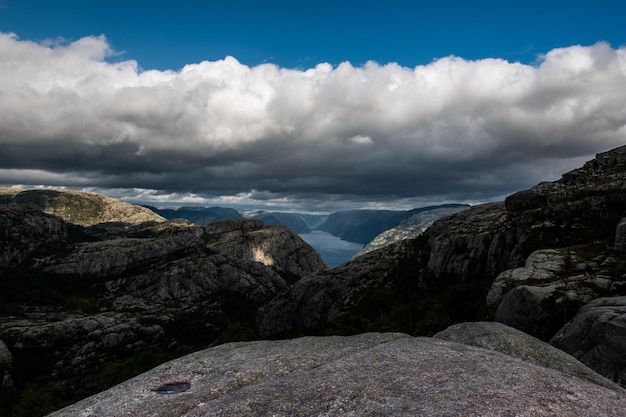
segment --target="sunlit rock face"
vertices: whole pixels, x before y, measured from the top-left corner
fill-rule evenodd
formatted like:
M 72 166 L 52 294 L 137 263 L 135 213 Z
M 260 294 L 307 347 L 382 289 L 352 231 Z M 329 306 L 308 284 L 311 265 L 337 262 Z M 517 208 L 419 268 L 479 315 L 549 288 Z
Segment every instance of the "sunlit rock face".
M 421 337 L 415 338 L 401 333 L 368 333 L 349 337 L 309 337 L 277 341 L 262 341 L 227 344 L 200 351 L 164 364 L 124 383 L 52 414 L 53 417 L 67 417 L 91 415 L 131 415 L 136 417 L 219 416 L 344 416 L 348 415 L 369 416 L 389 415 L 398 416 L 501 416 L 505 415 L 621 417 L 626 406 L 626 391 L 596 376 L 603 385 L 495 351 L 448 341 Z

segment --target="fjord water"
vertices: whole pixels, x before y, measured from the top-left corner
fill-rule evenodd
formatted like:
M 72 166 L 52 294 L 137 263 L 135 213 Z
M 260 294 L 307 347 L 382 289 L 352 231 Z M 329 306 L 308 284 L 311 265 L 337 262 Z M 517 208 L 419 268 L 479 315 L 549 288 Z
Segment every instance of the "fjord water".
M 332 268 L 350 260 L 353 256 L 363 248 L 362 244 L 346 241 L 341 239 L 326 232 L 318 230 L 313 230 L 312 232 L 298 235 L 303 239 L 317 251 L 328 266 Z

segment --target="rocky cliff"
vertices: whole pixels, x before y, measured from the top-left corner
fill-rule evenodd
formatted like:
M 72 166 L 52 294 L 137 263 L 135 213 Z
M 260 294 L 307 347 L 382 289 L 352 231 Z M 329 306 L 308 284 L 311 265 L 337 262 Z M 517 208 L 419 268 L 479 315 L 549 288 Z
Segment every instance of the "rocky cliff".
M 110 229 L 97 224 L 86 227 L 76 226 L 27 205 L 0 205 L 0 222 L 3 242 L 0 260 L 0 347 L 6 347 L 11 356 L 2 355 L 0 382 L 9 387 L 0 392 L 0 404 L 9 403 L 16 415 L 41 415 L 39 408 L 52 405 L 44 401 L 32 402 L 32 396 L 53 397 L 54 405 L 100 390 L 170 358 L 219 342 L 258 338 L 254 321 L 257 307 L 303 277 L 326 268 L 318 254 L 300 238 L 284 226 L 265 226 L 259 221 L 241 219 L 218 221 L 204 228 L 184 221 L 150 222 Z
M 491 203 L 470 208 L 437 221 L 421 236 L 396 243 L 361 256 L 339 267 L 310 276 L 296 284 L 285 293 L 263 306 L 257 321 L 262 335 L 293 334 L 326 328 L 336 332 L 351 334 L 371 330 L 400 330 L 414 334 L 431 334 L 456 322 L 480 318 L 486 290 L 499 272 L 514 265 L 521 260 L 516 254 L 518 231 L 507 223 L 507 215 L 504 203 Z
M 623 217 L 626 213 L 626 146 L 597 155 L 582 167 L 565 174 L 558 181 L 542 183 L 528 190 L 511 195 L 503 202 L 479 205 L 437 221 L 422 235 L 364 255 L 341 267 L 309 276 L 265 305 L 260 312 L 257 323 L 263 335 L 292 335 L 316 331 L 349 334 L 374 330 L 391 330 L 417 334 L 432 334 L 455 322 L 490 318 L 509 324 L 545 340 L 561 334 L 553 343 L 580 358 L 606 375 L 618 380 L 624 380 L 623 362 L 615 360 L 609 372 L 605 360 L 600 367 L 591 350 L 606 349 L 607 343 L 599 338 L 574 344 L 576 338 L 559 329 L 575 317 L 582 306 L 600 297 L 618 297 L 626 294 L 626 261 Z M 569 326 L 571 334 L 583 334 L 599 328 L 597 319 L 587 318 Z M 621 343 L 612 343 L 613 349 L 621 349 Z M 621 350 L 611 357 L 624 356 Z M 622 316 L 614 309 L 612 315 Z
M 53 417 L 131 415 L 136 417 L 151 416 L 347 416 L 503 416 L 508 415 L 622 417 L 626 404 L 626 392 L 572 359 L 568 363 L 550 346 L 506 328 L 479 324 L 470 328 L 450 329 L 438 339 L 415 337 L 397 333 L 372 333 L 349 337 L 309 337 L 279 341 L 263 341 L 227 344 L 201 351 L 165 364 L 113 388 L 52 414 Z M 512 336 L 531 350 L 552 354 L 557 360 L 545 366 L 535 363 L 535 359 L 515 357 L 501 352 L 502 343 Z M 465 339 L 468 330 L 481 328 L 483 348 L 442 339 Z

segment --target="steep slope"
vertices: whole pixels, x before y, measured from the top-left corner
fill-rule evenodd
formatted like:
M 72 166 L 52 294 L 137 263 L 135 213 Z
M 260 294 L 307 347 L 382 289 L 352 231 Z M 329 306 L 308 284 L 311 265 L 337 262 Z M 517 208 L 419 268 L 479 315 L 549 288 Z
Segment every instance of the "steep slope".
M 39 209 L 46 213 L 58 216 L 70 223 L 83 226 L 90 226 L 101 223 L 113 223 L 138 224 L 151 221 L 161 222 L 166 219 L 144 207 L 122 202 L 99 194 L 64 189 L 55 190 L 45 189 L 23 190 L 12 188 L 0 188 L 0 204 L 16 204 L 25 205 Z
M 153 222 L 117 229 L 109 234 L 91 233 L 98 225 L 85 228 L 70 225 L 55 217 L 25 205 L 0 205 L 0 223 L 4 237 L 0 270 L 0 339 L 12 356 L 10 366 L 3 366 L 4 378 L 11 386 L 0 391 L 0 407 L 7 406 L 0 414 L 11 415 L 9 410 L 28 410 L 27 415 L 40 415 L 44 411 L 100 390 L 170 358 L 220 342 L 257 338 L 254 322 L 257 307 L 302 277 L 326 268 L 319 255 L 300 238 L 284 226 L 265 226 L 259 221 L 239 219 L 215 222 L 204 228 L 184 221 Z M 29 402 L 33 395 L 55 402 Z
M 615 417 L 622 416 L 626 405 L 626 391 L 607 382 L 606 386 L 517 359 L 499 352 L 447 341 L 428 338 L 415 338 L 396 333 L 371 333 L 349 337 L 311 337 L 288 340 L 228 344 L 201 351 L 165 364 L 107 391 L 52 414 L 53 417 L 75 417 L 89 415 L 131 415 L 136 417 L 219 416 L 382 416 L 502 416 L 506 415 Z

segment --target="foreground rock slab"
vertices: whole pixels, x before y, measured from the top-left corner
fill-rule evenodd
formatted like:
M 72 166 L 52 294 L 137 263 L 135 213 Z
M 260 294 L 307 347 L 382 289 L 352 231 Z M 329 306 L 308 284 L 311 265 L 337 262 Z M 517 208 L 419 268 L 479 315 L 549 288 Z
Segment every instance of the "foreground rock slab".
M 529 363 L 498 352 L 448 341 L 429 338 L 416 338 L 397 333 L 370 334 L 347 337 L 309 337 L 280 341 L 262 341 L 221 345 L 171 361 L 111 389 L 52 414 L 56 417 L 71 416 L 93 417 L 98 416 L 325 416 L 504 416 L 623 416 L 626 408 L 626 391 L 606 388 L 579 378 Z

